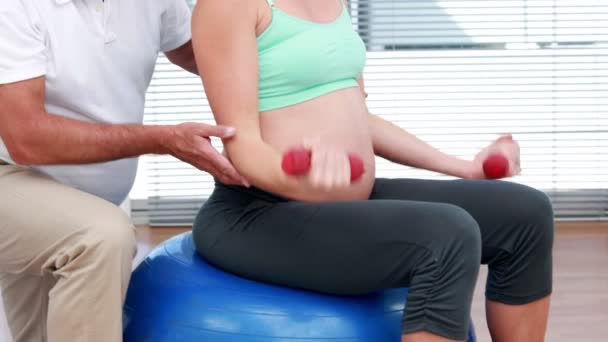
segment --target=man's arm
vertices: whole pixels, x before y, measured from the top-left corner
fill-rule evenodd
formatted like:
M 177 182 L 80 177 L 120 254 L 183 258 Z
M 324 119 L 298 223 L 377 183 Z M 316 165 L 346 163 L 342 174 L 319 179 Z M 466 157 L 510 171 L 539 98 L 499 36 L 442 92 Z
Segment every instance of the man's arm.
M 198 71 L 191 41 L 190 41 L 178 48 L 167 52 L 165 54 L 169 60 L 169 61 L 185 70 L 197 75 L 199 74 Z
M 43 76 L 35 79 L 0 85 L 0 134 L 13 160 L 24 165 L 65 164 L 82 164 L 108 161 L 148 154 L 170 154 L 231 183 L 244 183 L 242 179 L 227 160 L 212 147 L 207 137 L 214 136 L 229 138 L 234 134 L 234 129 L 195 123 L 189 123 L 171 126 L 147 126 L 136 124 L 115 125 L 111 124 L 89 123 L 47 113 L 44 108 L 45 88 L 45 80 Z
M 43 164 L 67 164 L 100 162 L 136 156 L 147 153 L 163 153 L 162 139 L 169 133 L 167 126 L 147 127 L 139 125 L 115 125 L 93 124 L 45 113 L 43 102 L 45 94 L 44 77 L 33 79 L 0 86 L 0 133 L 13 160 L 20 164 L 32 165 Z

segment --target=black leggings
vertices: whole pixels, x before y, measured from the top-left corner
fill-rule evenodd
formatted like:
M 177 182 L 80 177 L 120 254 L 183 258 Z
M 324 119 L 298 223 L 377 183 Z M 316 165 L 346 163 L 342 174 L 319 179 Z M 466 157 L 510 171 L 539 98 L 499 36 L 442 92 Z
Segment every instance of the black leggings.
M 480 263 L 490 265 L 486 293 L 487 299 L 508 304 L 525 304 L 550 295 L 552 288 L 553 211 L 550 201 L 544 193 L 519 184 L 497 181 L 463 180 L 443 181 L 399 179 L 377 179 L 370 200 L 321 203 L 289 201 L 260 190 L 216 184 L 214 192 L 202 208 L 194 224 L 193 236 L 198 252 L 210 262 L 230 272 L 259 281 L 333 294 L 361 294 L 389 288 L 409 287 L 409 295 L 404 314 L 402 332 L 407 333 L 424 330 L 451 339 L 465 339 L 467 333 L 472 297 Z

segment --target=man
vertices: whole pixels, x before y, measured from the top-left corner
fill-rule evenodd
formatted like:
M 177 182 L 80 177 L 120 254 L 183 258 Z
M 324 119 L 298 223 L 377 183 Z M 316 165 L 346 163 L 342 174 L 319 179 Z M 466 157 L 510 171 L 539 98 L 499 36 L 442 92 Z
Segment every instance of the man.
M 170 154 L 229 183 L 246 183 L 225 158 L 210 146 L 208 136 L 230 138 L 235 132 L 230 128 L 188 123 L 172 126 L 142 126 L 145 91 L 151 79 L 158 52 L 164 52 L 170 61 L 191 72 L 197 71 L 190 42 L 190 12 L 184 0 L 1 0 L 0 5 L 0 189 L 0 287 L 14 342 L 110 342 L 122 340 L 122 305 L 129 279 L 135 246 L 132 224 L 118 206 L 126 197 L 134 181 L 138 156 L 145 154 Z

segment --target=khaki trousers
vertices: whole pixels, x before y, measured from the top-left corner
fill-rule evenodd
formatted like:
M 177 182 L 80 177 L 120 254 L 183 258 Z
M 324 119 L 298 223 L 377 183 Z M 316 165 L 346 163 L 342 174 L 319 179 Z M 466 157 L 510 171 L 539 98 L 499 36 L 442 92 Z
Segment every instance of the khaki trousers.
M 134 228 L 127 215 L 118 207 L 102 199 L 64 185 L 28 168 L 2 164 L 0 168 L 0 291 L 14 342 L 122 342 L 122 306 L 130 277 L 132 261 L 136 248 Z

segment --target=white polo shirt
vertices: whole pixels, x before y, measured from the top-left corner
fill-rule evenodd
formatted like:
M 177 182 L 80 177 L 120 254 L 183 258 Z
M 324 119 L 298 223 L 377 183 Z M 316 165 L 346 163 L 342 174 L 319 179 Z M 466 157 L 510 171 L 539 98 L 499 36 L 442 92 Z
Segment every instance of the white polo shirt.
M 45 106 L 49 113 L 89 122 L 116 123 L 142 123 L 143 119 L 145 93 L 153 73 L 158 53 L 172 50 L 188 42 L 191 38 L 190 9 L 183 0 L 0 0 L 0 85 L 45 75 L 46 79 L 46 91 Z M 93 194 L 117 204 L 123 201 L 132 187 L 137 169 L 137 158 L 104 163 L 80 165 L 34 167 L 63 183 Z M 0 159 L 13 163 L 4 144 L 0 138 Z

